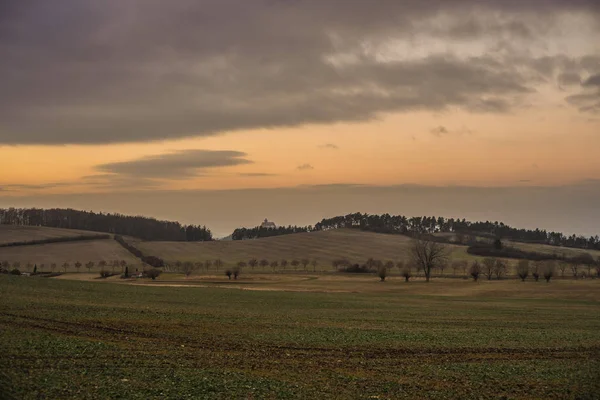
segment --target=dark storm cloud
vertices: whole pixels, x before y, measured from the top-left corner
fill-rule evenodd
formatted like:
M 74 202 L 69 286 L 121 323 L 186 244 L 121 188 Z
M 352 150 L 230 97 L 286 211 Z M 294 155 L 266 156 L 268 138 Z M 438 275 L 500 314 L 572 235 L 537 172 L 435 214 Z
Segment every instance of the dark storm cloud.
M 510 42 L 535 40 L 553 27 L 560 13 L 576 11 L 598 14 L 599 7 L 596 1 L 406 1 L 312 0 L 300 1 L 182 0 L 167 3 L 159 0 L 67 0 L 56 2 L 30 0 L 0 3 L 0 77 L 0 143 L 98 143 L 144 141 L 216 134 L 231 130 L 375 119 L 382 113 L 418 109 L 439 110 L 454 106 L 477 112 L 506 112 L 519 103 L 519 97 L 531 91 L 535 80 L 529 60 L 520 63 L 491 56 L 464 58 L 448 53 L 383 63 L 375 61 L 379 52 L 374 46 L 395 38 L 403 40 L 424 36 L 438 40 L 473 40 L 489 38 Z
M 102 178 L 110 178 L 111 173 L 117 177 L 125 176 L 123 177 L 154 179 L 184 179 L 199 175 L 204 171 L 212 168 L 232 166 L 252 163 L 252 161 L 245 159 L 246 153 L 235 151 L 189 150 L 185 150 L 172 153 L 145 157 L 137 160 L 104 164 L 96 167 L 98 171 L 109 173 L 109 175 L 101 175 Z

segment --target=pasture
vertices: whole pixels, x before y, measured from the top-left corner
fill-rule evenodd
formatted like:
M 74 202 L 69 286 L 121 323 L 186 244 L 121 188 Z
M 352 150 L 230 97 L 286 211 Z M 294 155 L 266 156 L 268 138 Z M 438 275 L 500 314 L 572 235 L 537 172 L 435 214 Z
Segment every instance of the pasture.
M 231 399 L 236 398 L 355 398 L 374 399 L 425 398 L 549 398 L 593 399 L 600 393 L 600 282 L 596 280 L 559 280 L 548 283 L 510 280 L 474 283 L 456 279 L 439 279 L 427 284 L 419 280 L 406 284 L 395 278 L 382 284 L 369 277 L 338 277 L 334 275 L 243 275 L 240 281 L 230 284 L 221 277 L 188 280 L 166 273 L 158 281 L 133 284 L 116 284 L 117 280 L 86 282 L 51 278 L 0 276 L 0 389 L 5 398 L 177 398 Z M 187 282 L 191 287 L 159 286 Z

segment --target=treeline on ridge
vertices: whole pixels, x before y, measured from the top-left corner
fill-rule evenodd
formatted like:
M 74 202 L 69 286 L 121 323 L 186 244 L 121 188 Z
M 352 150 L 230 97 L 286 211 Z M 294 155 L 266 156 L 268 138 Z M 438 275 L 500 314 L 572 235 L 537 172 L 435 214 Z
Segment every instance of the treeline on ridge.
M 183 241 L 212 241 L 212 232 L 204 226 L 196 225 L 183 225 L 178 222 L 168 221 L 162 221 L 152 218 L 140 216 L 130 216 L 114 213 L 97 213 L 90 211 L 82 211 L 70 209 L 40 209 L 34 208 L 26 209 L 9 208 L 0 210 L 0 224 L 38 226 L 95 231 L 135 237 L 146 240 Z
M 250 229 L 244 228 L 236 229 L 236 232 L 244 232 L 244 235 L 237 235 L 233 237 L 234 240 L 259 238 L 300 232 L 328 230 L 342 228 L 359 229 L 365 231 L 390 234 L 401 234 L 411 236 L 431 235 L 437 233 L 454 233 L 457 237 L 457 243 L 464 244 L 471 244 L 463 242 L 475 242 L 471 237 L 481 237 L 491 239 L 499 238 L 522 242 L 576 248 L 600 250 L 600 239 L 599 235 L 588 237 L 574 235 L 568 236 L 558 232 L 537 229 L 533 230 L 513 228 L 501 222 L 472 222 L 465 219 L 459 219 L 439 217 L 408 217 L 400 215 L 381 214 L 383 215 L 355 213 L 342 216 L 324 219 L 313 226 L 286 228 L 281 230 L 257 227 Z M 449 241 L 438 236 L 437 241 Z

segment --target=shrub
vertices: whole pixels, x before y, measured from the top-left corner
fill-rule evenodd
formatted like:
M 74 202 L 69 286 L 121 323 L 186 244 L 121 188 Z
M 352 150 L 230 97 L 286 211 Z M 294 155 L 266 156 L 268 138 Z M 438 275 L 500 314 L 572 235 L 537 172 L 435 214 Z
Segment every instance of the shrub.
M 470 274 L 473 278 L 475 282 L 477 282 L 481 273 L 481 266 L 478 261 L 475 261 L 471 266 L 470 270 Z
M 151 268 L 153 269 L 149 269 L 144 272 L 145 276 L 154 280 L 160 275 L 162 271 L 156 268 Z
M 10 271 L 11 276 L 12 275 L 21 275 L 21 273 L 19 269 L 15 268 Z
M 241 268 L 239 267 L 237 267 L 233 269 L 233 275 L 235 280 L 237 280 L 238 277 L 241 273 Z
M 230 281 L 231 279 L 231 275 L 232 277 L 233 271 L 231 269 L 227 269 L 225 270 L 225 274 L 229 279 Z

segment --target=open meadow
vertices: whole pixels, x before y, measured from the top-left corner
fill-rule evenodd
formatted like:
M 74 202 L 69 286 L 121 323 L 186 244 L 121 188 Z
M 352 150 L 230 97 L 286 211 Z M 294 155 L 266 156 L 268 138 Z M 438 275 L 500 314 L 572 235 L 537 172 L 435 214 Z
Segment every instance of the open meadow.
M 549 283 L 508 280 L 476 283 L 458 279 L 435 279 L 428 284 L 421 280 L 405 283 L 395 278 L 381 284 L 372 276 L 245 274 L 232 284 L 221 276 L 186 279 L 174 274 L 164 274 L 157 280 L 126 281 L 117 279 L 85 281 L 52 278 L 0 276 L 0 380 L 4 398 L 26 399 L 49 398 L 196 398 L 221 399 L 244 398 L 373 398 L 384 399 L 413 398 L 550 398 L 593 399 L 600 393 L 600 280 L 557 280 Z

